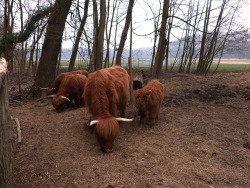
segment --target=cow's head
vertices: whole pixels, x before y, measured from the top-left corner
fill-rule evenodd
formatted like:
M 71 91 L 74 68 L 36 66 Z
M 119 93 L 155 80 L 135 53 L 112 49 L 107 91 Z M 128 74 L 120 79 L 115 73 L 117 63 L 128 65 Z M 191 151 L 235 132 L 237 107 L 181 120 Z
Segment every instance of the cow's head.
M 151 93 L 152 93 L 152 90 L 142 91 L 144 90 L 137 90 L 134 92 L 135 100 L 135 107 L 140 110 L 142 110 L 146 109 L 147 106 L 149 102 Z
M 46 92 L 46 95 L 52 95 L 56 93 L 56 88 L 50 87 L 52 88 L 48 88 Z
M 70 102 L 71 102 L 70 99 L 64 96 L 56 96 L 56 94 L 53 98 L 52 103 L 53 106 L 57 112 L 61 112 L 62 111 L 69 106 Z
M 101 150 L 105 153 L 109 153 L 113 151 L 114 144 L 114 140 L 115 140 L 119 133 L 119 122 L 125 121 L 126 122 L 130 122 L 134 120 L 135 119 L 117 118 L 112 117 L 103 119 L 97 120 L 90 121 L 92 120 L 86 120 L 83 122 L 84 128 L 91 132 L 95 132 L 96 137 L 101 147 Z

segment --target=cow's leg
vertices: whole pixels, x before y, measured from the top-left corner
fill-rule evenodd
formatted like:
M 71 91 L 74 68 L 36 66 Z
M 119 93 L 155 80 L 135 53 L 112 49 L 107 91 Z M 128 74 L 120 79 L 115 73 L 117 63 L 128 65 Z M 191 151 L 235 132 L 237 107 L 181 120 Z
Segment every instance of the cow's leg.
M 80 101 L 78 97 L 76 97 L 74 98 L 75 104 L 78 108 L 80 105 Z
M 150 126 L 152 128 L 154 128 L 155 124 L 155 119 L 158 118 L 158 113 L 157 109 L 153 108 L 152 109 L 149 114 Z
M 141 112 L 140 113 L 140 124 L 145 124 L 146 122 L 146 114 Z
M 125 116 L 125 110 L 121 110 L 120 113 L 122 118 L 126 117 Z
M 150 127 L 153 128 L 155 127 L 155 117 L 151 116 L 149 117 L 150 123 Z

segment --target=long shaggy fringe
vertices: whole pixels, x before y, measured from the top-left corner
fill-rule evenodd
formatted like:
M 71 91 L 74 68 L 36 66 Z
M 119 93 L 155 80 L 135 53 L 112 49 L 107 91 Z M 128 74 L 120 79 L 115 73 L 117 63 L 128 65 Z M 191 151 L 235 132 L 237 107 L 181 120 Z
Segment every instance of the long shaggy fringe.
M 105 119 L 99 120 L 99 124 L 96 125 L 95 129 L 95 133 L 97 137 L 100 137 L 105 140 L 113 140 L 118 136 L 119 132 L 119 125 L 118 121 L 114 118 L 107 118 Z

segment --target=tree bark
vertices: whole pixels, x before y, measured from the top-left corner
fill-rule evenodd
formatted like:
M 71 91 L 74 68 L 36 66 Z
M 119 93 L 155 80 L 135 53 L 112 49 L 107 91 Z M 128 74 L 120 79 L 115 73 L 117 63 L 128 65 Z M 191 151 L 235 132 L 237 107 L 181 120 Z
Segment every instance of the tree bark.
M 161 27 L 160 31 L 160 35 L 159 39 L 157 52 L 156 54 L 155 61 L 153 69 L 153 73 L 152 77 L 158 78 L 162 70 L 162 68 L 164 57 L 166 46 L 166 26 L 168 15 L 169 4 L 169 0 L 164 0 L 163 8 L 162 19 Z
M 122 34 L 119 46 L 116 57 L 116 65 L 121 65 L 121 60 L 124 47 L 126 40 L 129 27 L 132 17 L 132 11 L 134 3 L 134 0 L 130 0 L 129 3 L 127 11 L 127 14 L 124 28 Z
M 133 79 L 132 64 L 132 19 L 131 17 L 130 32 L 130 46 L 129 61 L 129 71 L 130 79 L 129 83 L 130 87 L 130 102 L 133 103 L 134 103 L 134 99 L 133 86 Z
M 13 161 L 13 130 L 10 123 L 9 110 L 8 88 L 7 85 L 7 63 L 4 58 L 0 58 L 0 187 L 13 187 L 14 178 Z
M 98 30 L 99 32 L 98 25 L 98 13 L 96 0 L 93 0 L 93 21 L 94 25 L 93 38 L 93 46 L 92 55 L 93 53 L 92 58 L 92 62 L 90 62 L 90 69 L 93 71 L 97 70 L 96 69 L 97 54 L 98 38 Z
M 59 53 L 62 41 L 63 31 L 64 31 L 65 23 L 72 1 L 73 0 L 56 0 L 55 5 L 51 14 L 48 21 L 48 25 L 43 46 L 37 73 L 35 84 L 34 83 L 35 88 L 40 87 L 48 87 L 53 81 L 55 77 L 56 67 Z M 39 91 L 38 94 L 40 94 Z
M 84 10 L 84 15 L 81 21 L 80 27 L 77 33 L 77 37 L 76 38 L 75 43 L 72 54 L 70 60 L 68 71 L 72 71 L 75 64 L 76 57 L 80 41 L 84 28 L 84 26 L 86 22 L 88 14 L 88 10 L 89 0 L 87 0 L 85 1 Z
M 100 14 L 99 27 L 98 36 L 97 53 L 96 66 L 96 70 L 98 70 L 102 69 L 103 56 L 103 52 L 104 36 L 105 27 L 106 13 L 106 0 L 101 0 L 100 3 Z

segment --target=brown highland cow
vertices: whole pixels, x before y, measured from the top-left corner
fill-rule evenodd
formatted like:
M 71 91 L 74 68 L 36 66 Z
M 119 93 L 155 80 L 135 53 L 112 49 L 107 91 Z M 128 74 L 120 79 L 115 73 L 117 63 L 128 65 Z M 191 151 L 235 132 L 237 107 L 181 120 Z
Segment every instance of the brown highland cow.
M 67 75 L 76 74 L 81 74 L 86 76 L 87 78 L 88 76 L 88 71 L 84 70 L 75 70 L 77 71 L 73 71 L 59 74 L 51 85 L 47 90 L 46 94 L 48 95 L 52 95 L 57 93 L 59 89 L 62 79 Z
M 150 123 L 150 127 L 153 128 L 154 128 L 155 124 L 155 119 L 158 118 L 161 105 L 163 100 L 164 92 L 164 87 L 162 83 L 161 83 L 157 80 L 152 80 L 143 88 L 135 91 L 134 94 L 136 103 L 135 105 L 139 112 L 140 116 L 140 124 L 145 124 L 146 120 L 146 117 L 149 116 Z
M 124 121 L 133 121 L 133 119 L 117 118 L 116 117 L 118 109 L 123 118 L 125 114 L 125 109 L 127 104 L 129 91 L 129 76 L 126 70 L 119 66 L 113 66 L 113 67 L 102 69 L 91 74 L 88 78 L 83 96 L 86 105 L 88 109 L 94 120 L 93 121 L 87 120 L 83 121 L 84 128 L 92 133 L 94 132 L 103 152 L 113 152 L 114 142 L 119 133 L 119 122 Z
M 87 81 L 87 77 L 85 75 L 79 74 L 73 74 L 69 75 L 66 75 L 61 81 L 58 91 L 55 95 L 50 95 L 50 97 L 53 97 L 52 104 L 56 111 L 59 112 L 60 112 L 69 106 L 69 105 L 72 101 L 73 100 L 76 106 L 79 107 L 84 105 L 84 102 L 82 98 L 82 93 L 83 95 L 85 85 Z

